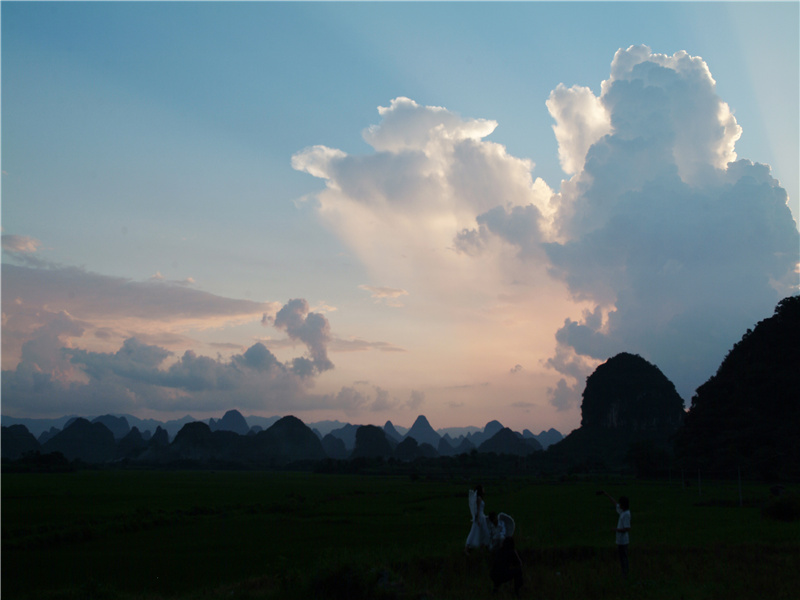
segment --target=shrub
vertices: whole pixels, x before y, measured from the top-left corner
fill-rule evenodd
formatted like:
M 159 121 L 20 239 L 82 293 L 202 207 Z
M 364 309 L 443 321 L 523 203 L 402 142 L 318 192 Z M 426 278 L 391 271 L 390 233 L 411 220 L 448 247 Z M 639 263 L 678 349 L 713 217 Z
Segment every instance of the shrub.
M 793 494 L 784 494 L 772 498 L 766 503 L 762 509 L 762 513 L 765 517 L 786 522 L 800 520 L 800 496 Z

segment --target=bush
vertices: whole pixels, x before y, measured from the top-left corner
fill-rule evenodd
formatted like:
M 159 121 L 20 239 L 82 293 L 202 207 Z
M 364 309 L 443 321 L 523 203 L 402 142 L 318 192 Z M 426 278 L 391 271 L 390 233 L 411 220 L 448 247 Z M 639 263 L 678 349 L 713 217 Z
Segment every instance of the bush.
M 800 496 L 793 494 L 783 494 L 772 498 L 766 503 L 762 509 L 763 516 L 773 519 L 787 522 L 800 520 Z

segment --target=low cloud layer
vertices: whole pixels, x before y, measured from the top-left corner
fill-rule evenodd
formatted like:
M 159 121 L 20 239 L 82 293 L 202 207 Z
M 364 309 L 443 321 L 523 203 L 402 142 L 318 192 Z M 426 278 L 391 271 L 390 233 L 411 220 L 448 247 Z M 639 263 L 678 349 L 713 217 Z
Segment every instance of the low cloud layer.
M 280 412 L 312 407 L 327 407 L 335 398 L 310 394 L 316 375 L 334 367 L 327 354 L 331 328 L 325 316 L 310 311 L 306 300 L 296 298 L 284 305 L 229 299 L 157 279 L 144 282 L 108 277 L 74 268 L 56 267 L 40 268 L 4 264 L 2 272 L 3 336 L 3 410 L 8 414 L 44 414 L 160 411 L 164 412 L 217 411 L 231 407 Z M 174 350 L 197 345 L 190 332 L 262 320 L 287 334 L 289 340 L 306 347 L 306 354 L 282 362 L 260 341 L 227 359 L 204 356 L 192 350 Z
M 546 205 L 552 193 L 541 179 L 535 180 L 531 177 L 532 162 L 509 155 L 503 146 L 484 140 L 497 126 L 496 122 L 484 119 L 464 119 L 441 107 L 423 106 L 407 98 L 400 97 L 393 100 L 388 107 L 380 107 L 381 122 L 366 129 L 362 135 L 375 151 L 364 156 L 351 156 L 339 150 L 321 146 L 310 147 L 296 154 L 291 161 L 294 168 L 326 180 L 326 189 L 317 196 L 320 217 L 352 250 L 367 267 L 375 280 L 391 282 L 394 289 L 407 291 L 416 297 L 429 293 L 440 299 L 450 295 L 463 297 L 464 290 L 477 294 L 496 285 L 497 275 L 491 268 L 476 270 L 475 263 L 484 259 L 467 257 L 455 251 L 454 233 L 474 224 L 476 216 L 498 205 L 517 204 Z M 365 288 L 376 293 L 378 288 Z
M 47 327 L 51 321 L 63 315 L 85 328 L 84 347 L 103 349 L 117 348 L 127 337 L 135 337 L 153 343 L 168 344 L 171 340 L 175 348 L 186 347 L 185 335 L 190 331 L 209 329 L 257 321 L 265 315 L 274 315 L 280 308 L 280 303 L 265 303 L 226 298 L 183 285 L 157 280 L 141 282 L 89 272 L 78 268 L 53 265 L 38 267 L 4 264 L 2 269 L 3 343 L 3 369 L 13 368 L 20 359 L 21 345 L 35 332 Z
M 556 191 L 532 176 L 533 162 L 510 156 L 502 146 L 486 140 L 497 124 L 487 119 L 465 119 L 441 107 L 422 106 L 405 97 L 379 109 L 382 121 L 363 132 L 374 153 L 353 157 L 339 150 L 316 145 L 293 156 L 293 167 L 325 180 L 327 188 L 318 195 L 320 217 L 384 280 L 392 273 L 405 289 L 435 290 L 446 298 L 452 291 L 481 293 L 490 288 L 497 296 L 531 302 L 531 312 L 550 304 L 547 292 L 564 285 L 573 303 L 563 302 L 561 319 L 551 330 L 554 353 L 542 363 L 563 377 L 550 388 L 550 403 L 560 409 L 576 408 L 585 378 L 598 363 L 622 351 L 638 353 L 659 366 L 688 401 L 694 389 L 713 373 L 727 351 L 749 326 L 770 314 L 779 299 L 798 290 L 798 232 L 787 204 L 787 195 L 767 166 L 738 158 L 734 147 L 742 132 L 728 105 L 717 95 L 716 84 L 704 60 L 682 51 L 670 56 L 653 52 L 644 45 L 617 51 L 598 97 L 588 87 L 559 85 L 545 103 L 553 119 L 562 167 L 569 176 Z

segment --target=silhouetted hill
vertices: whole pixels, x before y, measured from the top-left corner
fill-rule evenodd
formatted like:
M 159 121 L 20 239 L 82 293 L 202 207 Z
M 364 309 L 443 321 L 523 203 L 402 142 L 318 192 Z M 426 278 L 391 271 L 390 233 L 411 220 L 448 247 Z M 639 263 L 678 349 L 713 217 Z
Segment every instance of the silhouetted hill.
M 360 425 L 347 424 L 342 427 L 331 431 L 330 433 L 344 442 L 345 446 L 349 452 L 355 448 L 357 431 L 360 427 Z
M 455 453 L 455 449 L 452 444 L 453 440 L 446 434 L 442 436 L 437 447 L 437 452 L 442 456 L 453 456 Z
M 398 432 L 394 426 L 391 421 L 387 421 L 384 425 L 383 429 L 389 439 L 391 439 L 398 443 L 403 439 L 403 436 Z
M 329 433 L 322 438 L 321 442 L 325 453 L 330 458 L 338 460 L 342 460 L 347 458 L 348 453 L 343 441 Z
M 417 451 L 418 457 L 425 458 L 435 458 L 439 456 L 437 449 L 427 443 L 419 444 Z
M 470 453 L 471 451 L 476 449 L 474 445 L 470 440 L 466 438 L 462 438 L 458 445 L 454 448 L 454 454 L 457 455 L 466 453 Z
M 676 441 L 676 452 L 683 465 L 702 467 L 708 471 L 733 473 L 740 468 L 745 475 L 774 479 L 782 477 L 800 479 L 800 356 L 800 296 L 790 296 L 778 303 L 772 316 L 759 322 L 752 331 L 748 330 L 725 358 L 716 373 L 697 390 Z
M 545 450 L 551 445 L 557 443 L 563 439 L 563 435 L 558 431 L 552 428 L 546 431 L 542 431 L 539 435 L 535 436 L 537 440 L 542 446 Z
M 466 437 L 474 447 L 478 448 L 483 443 L 488 440 L 503 429 L 503 425 L 497 420 L 489 421 L 482 430 L 472 434 L 468 434 Z
M 157 446 L 165 447 L 169 445 L 169 436 L 166 430 L 158 426 L 149 441 L 148 445 L 152 447 L 154 446 L 159 447 Z
M 70 461 L 78 459 L 88 463 L 104 463 L 113 460 L 116 454 L 116 443 L 112 433 L 103 423 L 91 423 L 87 420 L 82 418 L 76 418 L 59 433 L 42 445 L 42 453 L 60 452 Z
M 425 416 L 419 415 L 412 426 L 404 437 L 407 438 L 412 437 L 420 444 L 427 443 L 433 447 L 437 447 L 441 436 L 432 428 Z
M 218 421 L 214 420 L 213 418 L 209 420 L 209 426 L 212 431 L 230 431 L 241 435 L 245 435 L 249 432 L 250 428 L 247 421 L 238 410 L 233 409 L 226 412 L 222 418 Z
M 437 433 L 443 436 L 448 434 L 452 439 L 456 439 L 481 431 L 480 427 L 472 426 L 465 427 L 448 427 L 437 429 Z
M 51 427 L 48 431 L 42 432 L 38 438 L 39 444 L 43 444 L 50 439 L 60 432 L 60 429 L 54 428 L 56 427 Z
M 131 430 L 129 423 L 125 417 L 119 417 L 108 414 L 106 415 L 98 416 L 91 420 L 92 423 L 101 423 L 107 427 L 112 433 L 115 440 L 120 440 L 126 436 Z
M 287 416 L 278 420 L 268 429 L 252 435 L 241 435 L 232 431 L 223 430 L 211 431 L 209 426 L 201 422 L 189 423 L 183 427 L 165 453 L 159 453 L 163 460 L 191 460 L 203 463 L 223 462 L 231 464 L 282 466 L 299 461 L 320 460 L 326 458 L 321 442 L 314 432 L 300 420 L 293 416 Z
M 497 454 L 507 454 L 519 456 L 525 456 L 534 452 L 543 450 L 541 446 L 534 438 L 526 439 L 512 431 L 510 428 L 503 428 L 478 447 L 478 451 L 484 453 L 493 452 Z
M 158 426 L 153 434 L 147 442 L 147 445 L 144 451 L 136 457 L 137 460 L 145 462 L 161 462 L 169 459 L 169 436 L 165 429 Z
M 40 444 L 24 425 L 16 424 L 7 427 L 3 425 L 0 440 L 1 444 L 0 455 L 4 460 L 15 460 L 23 456 L 25 453 L 38 451 L 40 448 Z
M 583 395 L 581 427 L 615 430 L 652 431 L 677 430 L 684 416 L 683 403 L 674 386 L 658 368 L 639 356 L 627 353 L 620 353 L 601 365 L 589 376 Z
M 51 424 L 50 431 L 41 431 L 40 452 L 59 451 L 69 460 L 79 459 L 93 464 L 117 460 L 145 465 L 158 465 L 187 460 L 195 465 L 227 468 L 261 466 L 278 467 L 297 461 L 312 461 L 328 457 L 339 459 L 363 456 L 396 457 L 397 438 L 415 441 L 401 447 L 399 456 L 408 460 L 444 457 L 473 452 L 477 442 L 487 442 L 486 432 L 495 434 L 504 428 L 498 421 L 489 421 L 483 431 L 454 439 L 447 433 L 441 435 L 433 429 L 424 415 L 419 415 L 410 429 L 395 426 L 388 420 L 383 427 L 367 426 L 358 452 L 354 452 L 359 425 L 344 424 L 323 437 L 296 418 L 256 417 L 262 422 L 273 422 L 267 430 L 259 431 L 259 426 L 248 427 L 248 421 L 236 410 L 228 410 L 220 420 L 197 421 L 188 416 L 164 423 L 150 419 L 144 420 L 128 415 L 104 415 L 90 419 L 79 417 L 64 417 L 65 426 L 62 432 L 51 425 L 59 419 L 31 420 L 40 428 Z M 9 449 L 15 437 L 6 432 L 4 444 L 8 455 L 18 456 L 17 452 Z M 128 431 L 123 437 L 116 439 L 109 426 L 118 432 Z M 182 423 L 170 440 L 167 427 L 175 428 Z M 452 429 L 460 431 L 476 431 L 473 426 Z M 315 443 L 304 437 L 308 431 L 317 439 Z M 268 435 L 263 435 L 281 421 L 285 422 Z M 324 428 L 334 425 L 339 421 L 323 421 Z M 113 449 L 106 435 L 100 432 L 112 433 Z M 139 423 L 155 428 L 151 431 L 141 429 Z M 87 429 L 87 423 L 103 429 Z M 16 425 L 11 417 L 2 419 Z M 526 430 L 525 437 L 531 437 L 531 433 Z M 497 451 L 509 452 L 508 448 Z M 427 438 L 430 442 L 419 442 Z
M 212 432 L 208 424 L 197 421 L 184 425 L 168 448 L 169 459 L 176 460 L 182 459 L 202 462 L 228 460 L 241 456 L 241 441 L 244 437 L 229 431 L 218 431 Z
M 492 420 L 486 424 L 483 430 L 484 435 L 489 437 L 486 439 L 493 437 L 497 433 L 505 427 L 497 420 Z
M 251 430 L 256 427 L 261 427 L 256 432 L 267 429 L 276 423 L 282 417 L 278 416 L 264 417 L 254 415 L 250 415 L 245 419 Z M 308 426 L 312 428 L 312 425 Z
M 266 460 L 271 463 L 283 465 L 298 461 L 322 460 L 327 457 L 320 439 L 299 419 L 293 416 L 287 416 L 280 419 L 266 430 L 246 439 L 252 439 L 252 445 L 255 451 L 250 457 L 257 461 Z
M 638 355 L 621 353 L 602 364 L 589 376 L 583 394 L 581 427 L 548 449 L 549 453 L 569 461 L 599 468 L 620 465 L 626 461 L 631 444 L 647 442 L 660 449 L 671 448 L 672 439 L 684 416 L 683 403 L 674 386 L 659 369 Z
M 131 428 L 136 427 L 145 439 L 148 439 L 156 430 L 159 426 L 166 430 L 166 425 L 162 422 L 151 418 L 145 419 L 141 419 L 135 416 L 125 413 L 127 414 L 119 414 L 114 416 L 120 416 L 125 418 Z M 179 425 L 171 435 L 174 436 L 182 425 Z
M 348 424 L 337 420 L 325 420 L 312 423 L 308 423 L 308 426 L 319 431 L 322 437 L 332 432 L 333 430 L 342 428 L 344 426 Z
M 407 437 L 399 443 L 395 449 L 395 457 L 399 460 L 409 461 L 414 460 L 418 456 L 417 452 L 419 445 L 415 438 L 411 437 Z
M 60 431 L 64 428 L 67 422 L 76 418 L 76 415 L 63 416 L 55 419 L 25 418 L 14 417 L 2 415 L 2 426 L 9 426 L 18 424 L 23 425 L 35 438 L 39 439 L 42 434 L 53 430 Z M 39 443 L 44 443 L 41 439 Z
M 119 441 L 117 447 L 117 458 L 122 459 L 132 459 L 142 454 L 147 449 L 148 443 L 143 437 L 137 427 L 133 427 L 126 436 Z
M 375 458 L 379 457 L 386 458 L 392 456 L 392 449 L 382 428 L 371 425 L 359 426 L 356 432 L 355 447 L 350 458 Z

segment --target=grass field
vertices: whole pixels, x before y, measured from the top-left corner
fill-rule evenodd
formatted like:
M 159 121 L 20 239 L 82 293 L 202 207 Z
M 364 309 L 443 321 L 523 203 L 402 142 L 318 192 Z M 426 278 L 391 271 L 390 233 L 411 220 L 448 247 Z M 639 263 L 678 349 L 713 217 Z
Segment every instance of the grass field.
M 491 597 L 488 560 L 484 553 L 463 554 L 463 545 L 470 526 L 466 492 L 474 482 L 297 473 L 125 471 L 103 470 L 53 474 L 2 474 L 2 598 L 32 599 L 383 598 L 465 599 Z M 785 522 L 764 518 L 760 508 L 770 495 L 766 485 L 744 484 L 741 507 L 736 483 L 703 483 L 702 488 L 684 488 L 680 482 L 645 482 L 625 480 L 543 482 L 518 478 L 484 482 L 487 510 L 506 511 L 517 520 L 516 542 L 526 568 L 523 597 L 549 599 L 621 598 L 642 599 L 795 599 L 800 589 L 800 521 Z M 631 574 L 626 582 L 620 577 L 612 531 L 617 515 L 608 499 L 594 495 L 600 489 L 632 499 Z M 498 597 L 513 597 L 509 586 Z

